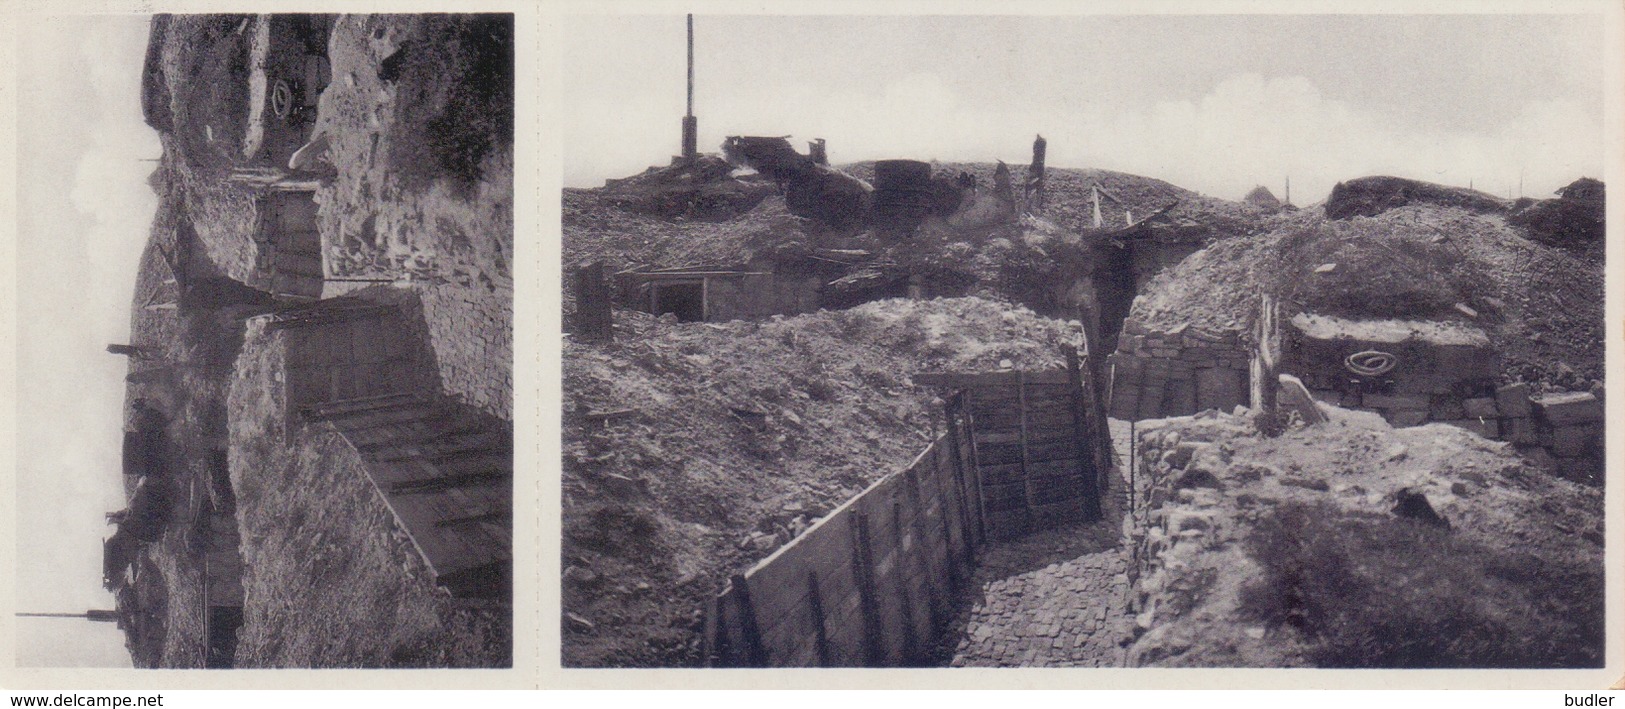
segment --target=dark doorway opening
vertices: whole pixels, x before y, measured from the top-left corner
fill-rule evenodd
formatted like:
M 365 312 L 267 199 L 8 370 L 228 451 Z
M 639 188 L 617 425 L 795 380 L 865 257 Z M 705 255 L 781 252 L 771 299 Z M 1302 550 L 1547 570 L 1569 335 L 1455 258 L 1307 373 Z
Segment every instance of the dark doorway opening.
M 652 310 L 656 316 L 671 312 L 681 322 L 696 322 L 703 321 L 705 316 L 704 299 L 704 287 L 702 282 L 652 284 Z
M 1105 350 L 1111 352 L 1116 350 L 1121 328 L 1128 314 L 1137 291 L 1134 272 L 1132 246 L 1109 243 L 1095 248 L 1097 266 L 1093 275 L 1097 301 L 1100 309 L 1100 330 Z

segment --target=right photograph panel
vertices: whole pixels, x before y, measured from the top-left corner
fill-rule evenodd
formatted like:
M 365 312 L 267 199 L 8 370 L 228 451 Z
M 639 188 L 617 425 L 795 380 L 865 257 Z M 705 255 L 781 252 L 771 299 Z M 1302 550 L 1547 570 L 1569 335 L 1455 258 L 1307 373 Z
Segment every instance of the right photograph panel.
M 1604 667 L 1604 30 L 1599 15 L 733 16 L 564 16 L 563 46 L 561 637 L 565 668 L 840 667 L 1559 669 Z

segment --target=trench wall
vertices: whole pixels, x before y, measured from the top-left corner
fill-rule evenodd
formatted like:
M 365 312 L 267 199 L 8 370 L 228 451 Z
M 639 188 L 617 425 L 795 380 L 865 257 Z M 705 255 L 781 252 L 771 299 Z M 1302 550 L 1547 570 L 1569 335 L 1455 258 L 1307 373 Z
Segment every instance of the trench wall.
M 1153 330 L 1135 319 L 1125 320 L 1117 351 L 1111 357 L 1110 417 L 1126 420 L 1141 420 L 1194 414 L 1210 408 L 1228 412 L 1238 405 L 1248 406 L 1248 367 L 1253 354 L 1239 331 L 1211 331 L 1184 325 L 1164 331 Z
M 1398 341 L 1381 341 L 1357 336 L 1317 337 L 1304 330 L 1305 314 L 1283 329 L 1285 341 L 1281 370 L 1299 377 L 1316 400 L 1344 408 L 1377 413 L 1397 428 L 1439 422 L 1470 430 L 1485 438 L 1513 443 L 1528 458 L 1555 473 L 1578 482 L 1600 483 L 1602 470 L 1603 402 L 1592 392 L 1536 393 L 1525 383 L 1498 385 L 1502 367 L 1487 337 L 1472 329 L 1473 338 L 1457 336 L 1431 342 L 1415 336 Z M 1392 368 L 1380 374 L 1361 376 L 1346 368 L 1345 359 L 1364 350 L 1378 350 L 1394 356 Z M 1433 325 L 1425 322 L 1413 325 L 1417 330 Z
M 1287 327 L 1279 371 L 1299 377 L 1317 401 L 1339 407 L 1377 413 L 1397 428 L 1435 422 L 1462 427 L 1486 438 L 1512 443 L 1524 456 L 1550 472 L 1578 482 L 1599 483 L 1603 477 L 1604 439 L 1603 400 L 1591 392 L 1536 394 L 1527 384 L 1495 385 L 1500 369 L 1489 349 L 1432 345 L 1414 353 L 1391 344 L 1312 340 Z M 1127 421 L 1191 415 L 1210 408 L 1229 413 L 1236 405 L 1250 406 L 1248 362 L 1253 358 L 1252 344 L 1238 331 L 1214 332 L 1186 326 L 1157 332 L 1132 319 L 1126 321 L 1111 363 L 1110 416 Z M 1384 386 L 1376 387 L 1342 369 L 1347 354 L 1377 346 L 1400 354 L 1401 366 L 1384 378 Z
M 706 634 L 708 663 L 716 667 L 855 667 L 925 665 L 951 620 L 953 599 L 971 581 L 975 549 L 984 538 L 979 525 L 976 475 L 964 432 L 953 428 L 922 452 L 906 470 L 886 476 L 745 573 L 734 577 L 708 610 Z

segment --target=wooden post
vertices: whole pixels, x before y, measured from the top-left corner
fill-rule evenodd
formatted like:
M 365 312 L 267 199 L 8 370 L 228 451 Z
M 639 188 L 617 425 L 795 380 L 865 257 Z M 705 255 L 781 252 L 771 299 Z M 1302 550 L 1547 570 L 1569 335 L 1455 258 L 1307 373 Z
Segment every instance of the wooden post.
M 959 433 L 960 426 L 955 417 L 956 401 L 963 405 L 963 391 L 950 396 L 944 403 L 945 427 L 953 468 L 956 501 L 960 512 L 959 519 L 961 531 L 961 555 L 965 557 L 965 562 L 968 566 L 972 541 L 971 512 L 966 481 L 966 474 Z
M 807 576 L 809 609 L 812 615 L 818 661 L 820 667 L 830 667 L 832 660 L 827 635 L 825 614 L 816 572 L 809 570 Z
M 905 474 L 910 503 L 914 509 L 912 529 L 915 542 L 912 556 L 919 560 L 919 569 L 927 594 L 929 625 L 933 632 L 942 621 L 944 600 L 940 582 L 944 570 L 937 568 L 933 546 L 927 543 L 925 517 L 929 504 L 925 501 L 919 482 L 920 470 L 912 469 Z M 927 457 L 934 472 L 936 464 L 936 457 L 932 451 Z M 946 508 L 939 502 L 939 509 Z
M 1029 165 L 1026 188 L 1023 193 L 1028 203 L 1028 211 L 1035 214 L 1042 211 L 1044 207 L 1045 189 L 1045 166 L 1047 141 L 1039 134 L 1033 144 L 1033 162 Z
M 1260 308 L 1255 331 L 1257 351 L 1251 363 L 1250 372 L 1252 379 L 1250 390 L 1253 409 L 1267 414 L 1275 412 L 1278 386 L 1278 361 L 1280 354 L 1280 337 L 1277 321 L 1278 307 L 1271 295 L 1260 293 Z
M 891 521 L 894 561 L 891 567 L 892 578 L 896 581 L 893 591 L 899 602 L 899 618 L 902 635 L 902 656 L 905 664 L 912 661 L 917 655 L 919 643 L 914 624 L 914 596 L 911 583 L 905 566 L 909 556 L 904 552 L 903 511 L 902 501 L 893 499 L 891 510 Z
M 968 540 L 961 537 L 961 551 L 956 551 L 953 544 L 952 531 L 953 526 L 947 513 L 948 507 L 944 501 L 944 513 L 941 518 L 941 523 L 945 549 L 945 563 L 947 575 L 948 591 L 949 598 L 956 598 L 962 589 L 962 582 L 960 574 L 962 554 L 968 551 Z M 951 495 L 951 486 L 943 488 Z
M 1072 407 L 1075 449 L 1084 485 L 1084 498 L 1080 501 L 1082 514 L 1086 521 L 1095 521 L 1099 515 L 1099 493 L 1097 481 L 1099 474 L 1089 435 L 1082 369 L 1077 351 L 1070 347 L 1064 347 L 1064 353 L 1069 373 L 1072 379 L 1068 386 Z
M 610 289 L 604 275 L 604 264 L 600 261 L 596 261 L 576 269 L 576 335 L 581 341 L 594 342 L 605 342 L 613 339 Z
M 734 592 L 739 613 L 744 655 L 745 667 L 767 667 L 767 661 L 754 606 L 745 577 L 741 574 L 734 574 L 730 581 Z
M 978 539 L 985 542 L 988 538 L 988 529 L 985 496 L 983 491 L 977 442 L 974 411 L 967 404 L 964 408 L 964 417 L 971 454 L 971 463 L 969 469 L 972 477 L 971 486 L 976 495 L 977 509 L 977 521 Z M 968 390 L 963 395 L 968 403 L 972 398 L 972 394 Z
M 1017 378 L 1019 417 L 1020 425 L 1021 457 L 1020 466 L 1023 485 L 1025 508 L 1023 532 L 1031 531 L 1034 527 L 1036 511 L 1036 502 L 1030 472 L 1028 422 L 1025 376 L 1025 371 L 1018 371 Z
M 705 614 L 702 641 L 702 656 L 705 668 L 717 667 L 718 658 L 717 654 L 719 647 L 718 637 L 719 625 L 717 595 L 710 595 L 705 604 Z
M 1137 466 L 1137 441 L 1136 422 L 1133 418 L 1129 422 L 1131 427 L 1129 440 L 1130 446 L 1129 456 L 1130 478 L 1129 496 L 1130 500 L 1129 511 L 1132 523 L 1137 525 L 1137 518 L 1136 514 L 1137 504 L 1136 498 L 1137 492 L 1136 470 Z
M 864 512 L 853 509 L 851 524 L 854 553 L 852 559 L 854 577 L 857 582 L 860 599 L 860 610 L 863 627 L 864 646 L 866 665 L 870 667 L 884 667 L 885 655 L 884 635 L 873 573 L 873 557 L 868 532 L 868 519 Z
M 1103 227 L 1103 219 L 1100 204 L 1100 195 L 1098 186 L 1091 186 L 1091 194 L 1093 211 L 1092 218 L 1092 224 L 1094 228 L 1098 229 Z

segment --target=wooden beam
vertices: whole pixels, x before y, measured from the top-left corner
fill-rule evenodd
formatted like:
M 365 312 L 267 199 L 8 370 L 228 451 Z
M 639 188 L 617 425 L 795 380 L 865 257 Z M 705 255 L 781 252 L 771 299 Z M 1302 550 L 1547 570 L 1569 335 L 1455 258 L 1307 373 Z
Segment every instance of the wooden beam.
M 959 554 L 968 557 L 971 536 L 970 519 L 970 512 L 966 490 L 964 462 L 962 456 L 960 433 L 955 413 L 956 409 L 955 402 L 962 400 L 962 393 L 950 397 L 944 401 L 943 408 L 945 418 L 946 440 L 951 458 L 953 479 L 951 487 L 956 492 L 955 499 L 959 512 L 961 547 Z
M 1084 385 L 1082 371 L 1077 351 L 1070 347 L 1065 347 L 1065 356 L 1068 370 L 1075 379 L 1073 385 L 1068 387 L 1073 396 L 1074 424 L 1074 438 L 1075 450 L 1081 465 L 1080 476 L 1093 489 L 1095 476 L 1088 473 L 1095 468 L 1085 420 Z M 1082 504 L 1082 513 L 1086 519 L 1092 519 L 1089 502 L 1086 498 Z
M 623 275 L 635 282 L 686 280 L 699 281 L 705 278 L 717 278 L 772 275 L 772 271 L 691 271 L 687 272 L 636 272 Z
M 808 596 L 808 605 L 814 630 L 814 638 L 818 661 L 820 667 L 830 667 L 832 662 L 831 651 L 827 635 L 826 618 L 816 572 L 809 570 L 807 574 Z
M 852 558 L 853 572 L 858 587 L 866 664 L 871 667 L 884 667 L 885 655 L 884 634 L 873 573 L 873 559 L 869 536 L 867 515 L 863 511 L 853 510 L 850 527 L 853 538 L 853 554 Z
M 920 479 L 921 471 L 912 468 L 907 474 L 907 491 L 909 503 L 914 507 L 912 530 L 916 542 L 912 556 L 920 560 L 921 574 L 926 586 L 930 628 L 934 630 L 943 622 L 943 606 L 945 602 L 939 580 L 944 576 L 944 571 L 935 564 L 935 554 L 927 543 L 926 512 L 929 506 L 921 489 Z M 930 464 L 932 473 L 936 473 L 937 455 L 931 455 L 920 462 Z M 946 503 L 941 503 L 938 508 L 945 511 Z
M 1034 493 L 1029 472 L 1030 451 L 1028 437 L 1028 430 L 1026 388 L 1024 377 L 1018 376 L 1017 382 L 1019 415 L 1020 419 L 1020 461 L 1026 511 L 1028 516 L 1027 531 L 1031 531 L 1032 521 L 1031 515 L 1035 506 Z
M 971 454 L 971 462 L 969 469 L 972 475 L 971 487 L 975 490 L 977 501 L 977 521 L 978 539 L 984 541 L 988 539 L 988 528 L 986 502 L 982 489 L 982 484 L 980 468 L 980 461 L 976 439 L 974 412 L 967 406 L 962 406 Z
M 739 613 L 745 653 L 745 666 L 758 668 L 768 666 L 765 647 L 763 646 L 761 633 L 748 585 L 743 575 L 735 574 L 731 580 Z
M 912 375 L 911 379 L 916 385 L 954 388 L 1005 387 L 1021 381 L 1031 384 L 1065 384 L 1069 380 L 1065 370 L 1046 370 L 1031 372 L 1013 370 L 1007 371 L 980 373 L 921 373 Z
M 720 626 L 718 617 L 719 603 L 717 595 L 712 595 L 707 598 L 705 605 L 704 627 L 702 638 L 702 655 L 705 667 L 710 668 L 717 667 L 719 659 L 718 652 L 721 646 L 718 635 Z

